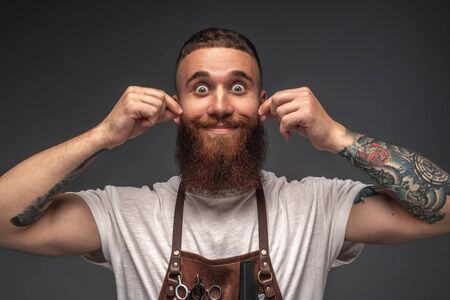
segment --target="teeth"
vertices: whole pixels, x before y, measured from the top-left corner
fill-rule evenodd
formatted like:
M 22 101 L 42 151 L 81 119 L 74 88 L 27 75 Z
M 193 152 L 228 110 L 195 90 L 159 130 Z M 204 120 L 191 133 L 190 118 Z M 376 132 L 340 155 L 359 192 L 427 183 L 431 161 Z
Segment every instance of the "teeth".
M 217 125 L 208 126 L 204 126 L 204 128 L 217 129 L 234 129 L 238 127 L 238 125 L 231 126 L 227 126 L 222 124 L 215 124 Z
M 215 125 L 217 126 L 211 126 L 211 128 L 236 128 L 234 126 L 230 126 L 218 125 L 219 126 Z

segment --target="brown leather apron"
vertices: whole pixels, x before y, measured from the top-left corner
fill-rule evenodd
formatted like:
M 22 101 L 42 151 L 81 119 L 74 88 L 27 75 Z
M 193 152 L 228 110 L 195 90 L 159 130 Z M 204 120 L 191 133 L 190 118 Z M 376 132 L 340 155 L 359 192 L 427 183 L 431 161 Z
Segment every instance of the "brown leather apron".
M 184 184 L 181 181 L 178 191 L 175 209 L 173 231 L 172 246 L 172 250 L 168 268 L 159 295 L 159 300 L 176 299 L 176 290 L 181 281 L 189 291 L 198 283 L 197 278 L 197 274 L 201 279 L 203 284 L 207 287 L 215 285 L 219 285 L 221 289 L 222 295 L 220 299 L 227 300 L 235 300 L 239 299 L 239 289 L 240 263 L 244 261 L 251 261 L 255 263 L 255 271 L 254 278 L 257 278 L 259 294 L 265 294 L 265 299 L 272 299 L 281 300 L 282 296 L 276 278 L 269 255 L 267 221 L 265 199 L 261 182 L 256 190 L 259 237 L 259 244 L 260 250 L 237 256 L 211 260 L 194 253 L 181 251 L 182 237 L 183 213 L 185 194 Z M 208 299 L 207 295 L 204 299 Z

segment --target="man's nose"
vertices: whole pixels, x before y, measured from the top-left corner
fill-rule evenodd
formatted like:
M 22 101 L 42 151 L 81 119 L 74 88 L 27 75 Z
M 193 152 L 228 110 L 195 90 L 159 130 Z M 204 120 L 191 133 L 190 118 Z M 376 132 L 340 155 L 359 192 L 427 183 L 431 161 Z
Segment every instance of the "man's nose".
M 210 116 L 214 116 L 218 118 L 223 118 L 233 114 L 234 110 L 234 108 L 230 100 L 231 100 L 227 94 L 227 91 L 223 89 L 217 89 L 214 96 L 215 97 L 211 97 L 211 102 L 207 110 L 207 112 Z

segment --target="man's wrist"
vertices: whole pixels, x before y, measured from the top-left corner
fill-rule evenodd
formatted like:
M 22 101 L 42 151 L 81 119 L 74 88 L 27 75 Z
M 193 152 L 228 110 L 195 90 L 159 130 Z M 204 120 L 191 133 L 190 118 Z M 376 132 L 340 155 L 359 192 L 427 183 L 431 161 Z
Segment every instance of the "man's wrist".
M 345 149 L 348 146 L 352 144 L 355 138 L 355 136 L 351 134 L 351 131 L 347 130 L 347 128 L 341 124 L 340 123 L 336 123 L 334 127 L 330 136 L 331 143 L 327 150 L 328 151 L 334 153 L 338 153 Z
M 108 137 L 107 133 L 105 128 L 99 125 L 98 125 L 87 132 L 86 131 L 87 138 L 94 148 L 94 152 L 98 151 L 102 149 L 111 149 L 115 147 L 116 145 L 112 143 Z

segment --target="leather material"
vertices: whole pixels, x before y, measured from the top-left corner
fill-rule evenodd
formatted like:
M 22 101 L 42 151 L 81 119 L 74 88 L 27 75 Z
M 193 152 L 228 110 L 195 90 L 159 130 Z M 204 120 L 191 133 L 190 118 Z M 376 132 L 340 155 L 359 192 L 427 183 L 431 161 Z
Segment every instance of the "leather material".
M 190 290 L 195 286 L 198 274 L 206 288 L 216 284 L 220 286 L 222 290 L 222 299 L 227 300 L 234 300 L 239 299 L 239 285 L 240 263 L 243 261 L 253 261 L 255 264 L 255 276 L 258 285 L 259 293 L 264 294 L 266 299 L 274 299 L 279 300 L 283 299 L 279 287 L 272 265 L 269 254 L 268 242 L 267 219 L 264 193 L 261 182 L 256 190 L 258 217 L 259 243 L 260 250 L 232 257 L 211 260 L 194 253 L 183 251 L 181 250 L 182 242 L 182 234 L 183 212 L 185 194 L 183 181 L 181 182 L 178 191 L 175 209 L 172 242 L 172 252 L 166 274 L 159 295 L 159 300 L 175 299 L 175 290 L 178 284 L 178 276 L 180 276 L 182 282 Z

